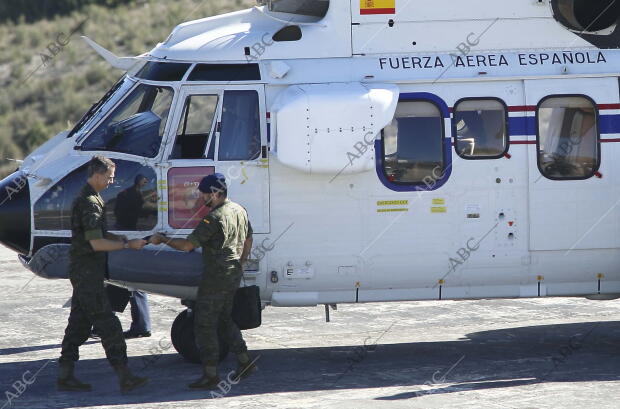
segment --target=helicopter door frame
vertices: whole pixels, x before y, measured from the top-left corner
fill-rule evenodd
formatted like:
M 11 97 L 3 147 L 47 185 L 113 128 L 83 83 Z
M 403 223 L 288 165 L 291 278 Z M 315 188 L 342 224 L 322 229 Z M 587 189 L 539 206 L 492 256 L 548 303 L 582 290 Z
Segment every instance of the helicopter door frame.
M 270 232 L 269 183 L 269 169 L 267 155 L 267 129 L 265 95 L 265 85 L 250 84 L 246 85 L 191 85 L 181 85 L 171 120 L 174 121 L 167 135 L 162 161 L 160 165 L 160 187 L 165 193 L 159 210 L 165 231 L 183 235 L 190 233 L 198 222 L 208 213 L 208 209 L 202 208 L 196 203 L 200 199 L 197 189 L 198 183 L 204 176 L 218 172 L 224 174 L 227 180 L 230 199 L 243 205 L 247 209 L 255 233 L 266 233 Z M 258 95 L 260 130 L 260 152 L 257 158 L 249 160 L 219 161 L 219 151 L 223 106 L 226 91 L 256 91 Z M 218 95 L 218 100 L 209 136 L 202 158 L 190 159 L 171 159 L 172 155 L 187 98 L 196 95 Z M 210 157 L 210 149 L 213 144 L 213 157 Z
M 620 247 L 620 236 L 616 233 L 620 220 L 620 212 L 617 207 L 618 196 L 616 187 L 618 173 L 609 153 L 614 147 L 614 139 L 608 139 L 617 136 L 616 126 L 612 126 L 618 111 L 618 79 L 611 78 L 596 78 L 525 80 L 526 106 L 531 107 L 528 113 L 531 122 L 530 131 L 535 142 L 529 146 L 528 161 L 529 174 L 528 193 L 530 220 L 530 251 L 537 251 L 603 249 L 611 249 Z M 542 149 L 538 121 L 538 111 L 541 104 L 551 98 L 569 98 L 578 97 L 591 102 L 596 109 L 596 122 L 592 132 L 596 131 L 596 135 L 598 161 L 588 177 L 559 178 L 543 176 L 538 161 L 538 150 Z M 572 136 L 575 131 L 571 130 L 571 138 L 557 151 L 568 156 L 581 149 L 580 143 L 591 136 L 578 134 L 576 138 Z

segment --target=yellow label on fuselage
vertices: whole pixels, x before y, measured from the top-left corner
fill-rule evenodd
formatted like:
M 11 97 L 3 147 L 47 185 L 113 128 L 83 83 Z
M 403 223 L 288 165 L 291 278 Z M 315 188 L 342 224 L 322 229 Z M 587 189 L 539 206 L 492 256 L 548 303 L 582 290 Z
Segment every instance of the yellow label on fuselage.
M 398 205 L 408 205 L 409 201 L 407 200 L 393 200 L 389 201 L 377 201 L 377 206 L 381 206 Z
M 377 209 L 377 212 L 379 213 L 383 213 L 400 212 L 407 212 L 410 210 L 406 208 L 386 208 L 384 209 Z

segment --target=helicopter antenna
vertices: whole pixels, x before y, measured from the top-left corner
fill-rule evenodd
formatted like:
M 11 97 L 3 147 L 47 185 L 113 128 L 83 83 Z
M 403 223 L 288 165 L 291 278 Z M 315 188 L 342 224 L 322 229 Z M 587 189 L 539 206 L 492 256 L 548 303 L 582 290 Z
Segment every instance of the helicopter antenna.
M 135 57 L 119 57 L 114 54 L 86 36 L 82 36 L 85 42 L 92 48 L 102 57 L 113 67 L 125 71 L 129 71 L 139 60 Z

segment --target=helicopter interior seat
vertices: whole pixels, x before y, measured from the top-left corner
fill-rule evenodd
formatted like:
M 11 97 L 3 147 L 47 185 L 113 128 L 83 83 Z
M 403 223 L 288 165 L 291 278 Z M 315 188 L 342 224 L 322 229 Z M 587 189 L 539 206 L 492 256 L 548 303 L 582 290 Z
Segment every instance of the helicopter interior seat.
M 486 155 L 491 155 L 489 156 L 500 154 L 505 150 L 506 124 L 505 119 L 505 114 L 503 110 L 491 110 L 482 112 L 483 124 L 483 130 L 485 137 L 485 141 L 479 154 Z
M 480 141 L 480 138 L 484 136 L 483 125 L 479 114 L 476 111 L 460 112 L 459 117 L 460 121 L 457 125 L 457 133 L 458 149 L 460 154 L 463 155 L 473 156 L 476 152 L 476 140 Z
M 583 136 L 584 146 L 596 146 L 597 142 L 596 127 L 596 117 L 589 113 L 585 113 L 581 131 Z M 587 153 L 585 155 L 580 152 L 580 159 L 583 167 L 590 172 L 596 166 L 596 162 L 595 155 Z
M 154 146 L 156 141 L 160 140 L 159 131 L 162 122 L 160 117 L 151 111 L 146 111 L 135 114 L 123 120 L 110 124 L 107 129 L 103 138 L 104 145 L 106 148 L 122 152 L 130 152 L 142 156 L 153 156 L 153 152 L 159 151 L 159 145 Z
M 541 166 L 547 174 L 556 177 L 582 177 L 593 174 L 597 159 L 596 151 L 597 143 L 596 115 L 593 108 L 566 108 L 555 110 L 554 117 L 558 126 L 548 127 L 544 140 L 541 144 L 541 148 L 539 154 Z
M 476 156 L 492 156 L 500 154 L 505 148 L 505 115 L 503 111 L 499 110 L 485 110 L 481 111 L 472 111 L 460 112 L 458 117 L 457 132 L 458 151 L 461 155 Z
M 168 118 L 168 116 L 170 112 L 170 107 L 168 107 L 160 113 L 154 110 L 153 112 L 161 118 Z M 163 120 L 162 120 L 160 124 L 159 134 L 162 135 L 164 134 L 167 121 Z
M 503 111 L 497 110 L 486 110 L 481 112 L 479 116 L 480 124 L 480 132 L 475 151 L 475 155 L 480 156 L 495 156 L 502 153 L 505 149 L 505 115 Z
M 577 164 L 577 168 L 586 174 L 591 174 L 594 170 L 596 163 L 595 154 L 590 150 L 597 145 L 596 119 L 594 114 L 587 110 L 579 109 L 575 116 L 573 127 L 569 134 L 573 138 L 573 142 L 568 142 L 572 144 L 572 149 L 571 154 L 575 163 Z M 574 135 L 580 135 L 579 139 L 575 138 Z M 580 143 L 575 143 L 577 139 Z
M 207 134 L 181 134 L 176 137 L 175 144 L 170 159 L 201 159 L 205 157 L 204 154 L 209 135 Z

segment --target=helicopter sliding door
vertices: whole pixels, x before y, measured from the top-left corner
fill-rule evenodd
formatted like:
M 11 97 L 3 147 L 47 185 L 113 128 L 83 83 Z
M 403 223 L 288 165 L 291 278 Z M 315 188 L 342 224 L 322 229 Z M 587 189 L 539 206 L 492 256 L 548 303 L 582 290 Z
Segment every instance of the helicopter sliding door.
M 529 188 L 530 244 L 531 250 L 575 250 L 616 248 L 620 246 L 620 209 L 618 201 L 620 194 L 618 186 L 619 169 L 614 160 L 620 152 L 618 148 L 619 125 L 618 82 L 616 78 L 582 78 L 578 79 L 529 80 L 525 82 L 530 132 L 535 144 L 530 145 L 529 159 Z
M 220 172 L 226 177 L 230 199 L 244 206 L 248 211 L 255 233 L 269 233 L 269 186 L 265 114 L 264 86 L 222 86 L 183 86 L 174 118 L 175 127 L 170 133 L 166 148 L 167 162 L 162 163 L 162 185 L 167 191 L 168 201 L 160 208 L 166 229 L 181 234 L 188 234 L 208 212 L 201 200 L 197 187 L 203 176 Z

